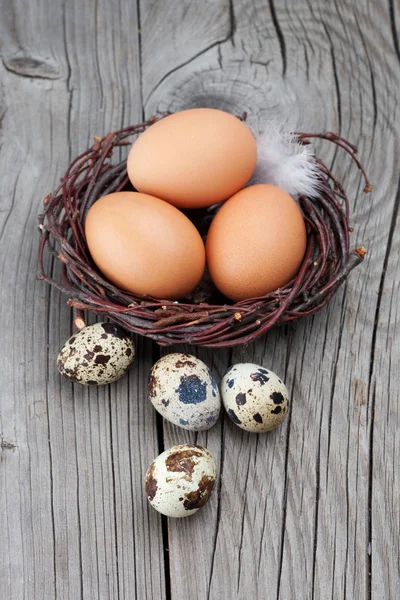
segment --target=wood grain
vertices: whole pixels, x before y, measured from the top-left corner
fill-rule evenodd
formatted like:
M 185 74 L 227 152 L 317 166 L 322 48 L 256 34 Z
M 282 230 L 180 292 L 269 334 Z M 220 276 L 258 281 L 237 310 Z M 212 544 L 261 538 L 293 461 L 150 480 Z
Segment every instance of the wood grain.
M 239 432 L 226 418 L 222 425 L 222 451 L 218 452 L 222 481 L 217 508 L 210 514 L 218 533 L 209 531 L 214 540 L 210 575 L 205 576 L 209 555 L 198 561 L 197 545 L 193 546 L 193 530 L 203 549 L 207 516 L 199 515 L 199 525 L 171 524 L 170 546 L 172 582 L 173 598 L 187 599 L 195 584 L 198 597 L 277 598 L 393 598 L 399 583 L 398 501 L 385 486 L 394 484 L 395 428 L 386 447 L 384 429 L 398 420 L 399 394 L 392 386 L 386 421 L 376 436 L 376 389 L 387 390 L 390 374 L 385 367 L 380 374 L 380 385 L 374 383 L 376 342 L 380 327 L 382 272 L 387 272 L 387 249 L 400 236 L 392 220 L 397 218 L 398 138 L 393 92 L 399 77 L 393 19 L 387 7 L 360 3 L 351 13 L 341 4 L 296 2 L 261 4 L 234 2 L 234 37 L 213 47 L 163 80 L 159 88 L 160 100 L 149 98 L 149 113 L 205 104 L 233 111 L 248 110 L 250 119 L 291 116 L 297 128 L 315 130 L 332 129 L 356 141 L 376 190 L 369 197 L 361 194 L 359 173 L 350 168 L 345 158 L 322 143 L 318 151 L 330 162 L 351 191 L 354 227 L 353 244 L 365 243 L 369 251 L 366 261 L 324 312 L 294 326 L 274 331 L 251 348 L 234 352 L 231 361 L 253 361 L 273 369 L 285 378 L 293 395 L 291 418 L 274 434 L 255 437 Z M 398 286 L 386 299 L 394 327 Z M 375 447 L 378 443 L 380 472 L 387 474 L 384 482 L 375 470 Z M 167 428 L 167 443 L 175 443 L 183 434 Z M 395 344 L 391 343 L 391 361 L 396 354 Z
M 355 3 L 300 0 L 236 0 L 164 3 L 153 0 L 66 2 L 2 0 L 0 31 L 0 259 L 1 384 L 0 399 L 0 597 L 6 600 L 36 599 L 205 599 L 394 600 L 400 588 L 399 450 L 400 402 L 398 365 L 400 360 L 399 323 L 400 288 L 399 165 L 400 144 L 397 93 L 400 83 L 399 4 L 392 1 L 359 0 Z M 350 190 L 354 246 L 364 244 L 369 253 L 326 309 L 309 319 L 274 330 L 250 347 L 225 352 L 185 347 L 206 362 L 220 378 L 231 362 L 256 362 L 282 375 L 292 395 L 291 410 L 285 423 L 272 434 L 256 436 L 241 431 L 225 417 L 208 433 L 190 434 L 158 419 L 146 399 L 146 377 L 160 350 L 148 341 L 138 340 L 138 359 L 127 377 L 112 386 L 97 390 L 74 387 L 59 377 L 54 365 L 59 348 L 72 332 L 72 317 L 63 297 L 36 280 L 37 218 L 41 200 L 54 186 L 71 158 L 90 144 L 92 138 L 154 114 L 194 106 L 214 106 L 235 113 L 248 112 L 250 121 L 290 117 L 294 127 L 304 130 L 334 130 L 356 142 L 375 190 L 364 196 L 360 175 L 343 154 L 322 141 L 316 148 Z M 149 508 L 141 486 L 148 464 L 165 447 L 188 440 L 208 446 L 215 458 L 220 476 L 217 491 L 207 507 L 189 519 L 166 521 Z
M 143 397 L 152 354 L 152 344 L 138 340 L 138 360 L 128 376 L 114 386 L 97 390 L 75 387 L 60 378 L 55 366 L 58 350 L 72 332 L 72 319 L 64 298 L 36 280 L 37 217 L 42 199 L 54 186 L 73 155 L 86 148 L 94 136 L 142 119 L 136 6 L 128 3 L 68 3 L 64 6 L 42 1 L 37 13 L 29 3 L 16 3 L 8 12 L 2 54 L 3 109 L 1 175 L 3 180 L 1 200 L 1 311 L 2 321 L 1 462 L 1 549 L 0 596 L 6 600 L 50 598 L 74 599 L 161 598 L 166 597 L 164 556 L 160 516 L 150 510 L 141 486 L 147 466 L 158 452 L 156 417 Z M 48 64 L 56 65 L 50 74 Z

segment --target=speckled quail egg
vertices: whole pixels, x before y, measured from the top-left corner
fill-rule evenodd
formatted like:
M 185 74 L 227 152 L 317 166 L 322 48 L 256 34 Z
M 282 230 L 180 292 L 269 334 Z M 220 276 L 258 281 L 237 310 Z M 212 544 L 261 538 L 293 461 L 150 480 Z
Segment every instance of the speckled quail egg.
M 199 359 L 191 355 L 179 353 L 173 353 L 162 357 L 151 369 L 148 381 L 148 391 L 149 397 L 154 407 L 164 418 L 178 426 L 191 431 L 197 431 L 209 429 L 214 425 L 218 418 L 221 406 L 219 390 L 215 379 L 209 368 Z
M 221 383 L 221 393 L 224 406 L 229 416 L 234 423 L 246 431 L 259 433 L 271 431 L 283 422 L 287 415 L 289 402 L 287 388 L 279 377 L 273 372 L 255 364 L 247 363 L 241 363 L 233 366 L 226 372 Z
M 57 359 L 58 370 L 65 376 L 75 382 L 87 385 L 100 385 L 112 383 L 120 378 L 126 371 L 134 358 L 135 352 L 134 345 L 129 333 L 116 324 L 110 323 L 96 323 L 82 329 L 67 340 L 60 352 Z
M 212 456 L 208 450 L 200 446 L 188 444 L 172 446 L 154 459 L 147 472 L 145 479 L 145 491 L 151 505 L 160 513 L 169 517 L 184 517 L 192 515 L 208 501 L 214 488 L 216 480 L 216 468 Z

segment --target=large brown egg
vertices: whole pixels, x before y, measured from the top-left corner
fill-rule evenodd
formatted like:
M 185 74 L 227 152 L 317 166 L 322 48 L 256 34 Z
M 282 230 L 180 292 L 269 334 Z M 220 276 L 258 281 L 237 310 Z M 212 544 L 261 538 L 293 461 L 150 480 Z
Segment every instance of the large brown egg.
M 230 299 L 237 301 L 265 295 L 289 283 L 297 273 L 302 263 L 306 248 L 306 227 L 300 210 L 293 198 L 281 189 L 271 185 L 260 184 L 248 187 L 240 191 L 227 201 L 220 209 L 213 220 L 207 237 L 206 248 L 208 268 L 214 283 L 220 291 Z
M 196 228 L 186 216 L 170 204 L 149 195 L 133 192 L 118 192 L 101 197 L 89 210 L 85 224 L 86 239 L 92 258 L 102 273 L 112 282 L 122 289 L 138 295 L 148 295 L 161 299 L 178 299 L 189 293 L 195 288 L 202 276 L 205 264 L 205 251 L 203 242 Z
M 127 167 L 129 177 L 135 188 L 141 192 L 151 194 L 181 208 L 197 208 L 209 206 L 227 199 L 247 183 L 255 168 L 257 156 L 256 142 L 249 128 L 235 116 L 220 110 L 204 108 L 186 110 L 165 117 L 147 129 L 134 143 L 129 153 Z

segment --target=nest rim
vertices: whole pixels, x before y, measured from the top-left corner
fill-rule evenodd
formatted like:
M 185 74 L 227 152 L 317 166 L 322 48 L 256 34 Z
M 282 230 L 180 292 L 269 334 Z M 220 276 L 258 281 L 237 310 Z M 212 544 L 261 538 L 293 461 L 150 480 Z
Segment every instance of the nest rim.
M 41 236 L 38 255 L 39 272 L 38 277 L 69 296 L 67 304 L 75 310 L 75 325 L 79 328 L 85 326 L 84 311 L 90 311 L 102 317 L 107 317 L 131 332 L 149 337 L 161 345 L 167 346 L 181 343 L 214 348 L 247 345 L 277 324 L 293 321 L 316 312 L 325 306 L 353 269 L 363 261 L 366 251 L 363 246 L 350 250 L 349 201 L 343 186 L 320 158 L 315 157 L 321 180 L 320 193 L 314 198 L 299 196 L 298 201 L 307 227 L 307 248 L 300 270 L 294 279 L 285 286 L 264 296 L 243 300 L 237 303 L 209 304 L 205 302 L 166 301 L 148 296 L 138 296 L 120 289 L 105 278 L 94 264 L 86 244 L 83 225 L 90 206 L 99 198 L 110 193 L 124 190 L 130 181 L 126 171 L 126 157 L 116 164 L 111 161 L 115 150 L 131 144 L 130 138 L 143 132 L 161 117 L 154 116 L 145 122 L 94 138 L 94 144 L 71 162 L 58 187 L 44 198 L 44 208 L 39 217 L 39 229 Z M 364 169 L 356 155 L 358 149 L 342 137 L 331 132 L 317 133 L 296 133 L 297 140 L 303 144 L 310 144 L 313 139 L 327 140 L 346 151 L 361 172 L 365 182 L 364 192 L 369 193 L 372 189 Z M 53 275 L 51 261 L 44 262 L 47 253 L 62 265 L 59 276 Z M 238 118 L 245 119 L 245 114 Z

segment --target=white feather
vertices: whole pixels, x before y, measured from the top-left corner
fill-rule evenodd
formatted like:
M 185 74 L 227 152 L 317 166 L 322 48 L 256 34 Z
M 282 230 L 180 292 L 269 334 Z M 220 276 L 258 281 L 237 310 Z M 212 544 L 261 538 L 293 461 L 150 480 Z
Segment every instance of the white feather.
M 250 127 L 256 139 L 258 155 L 256 168 L 253 175 L 248 184 L 252 185 L 261 183 L 274 185 L 284 190 L 295 198 L 301 195 L 312 197 L 318 196 L 320 181 L 319 172 L 314 155 L 309 146 L 298 143 L 296 136 L 287 124 L 282 124 L 275 121 L 270 121 L 265 124 L 261 132 L 258 127 Z

